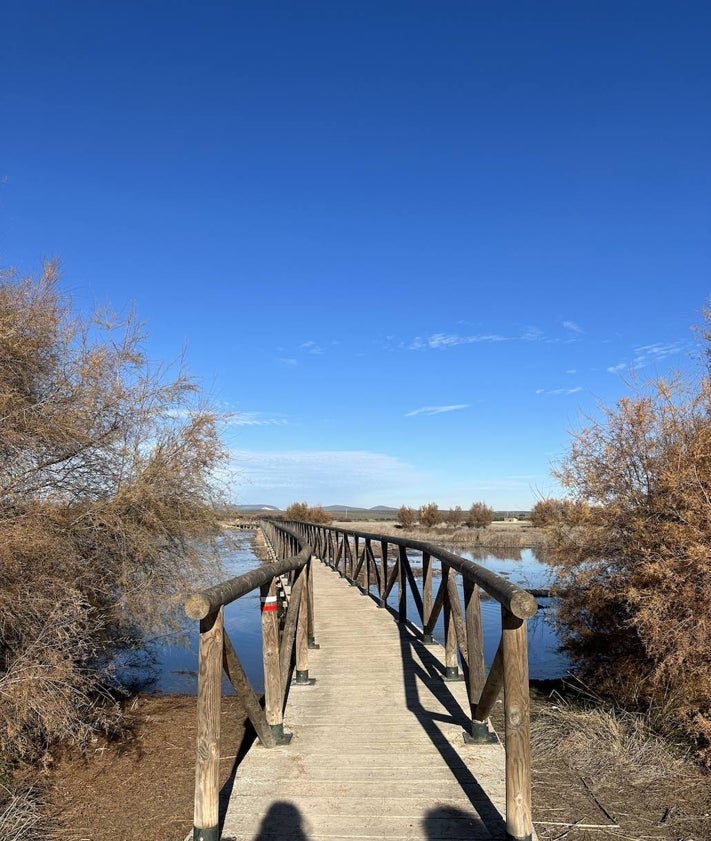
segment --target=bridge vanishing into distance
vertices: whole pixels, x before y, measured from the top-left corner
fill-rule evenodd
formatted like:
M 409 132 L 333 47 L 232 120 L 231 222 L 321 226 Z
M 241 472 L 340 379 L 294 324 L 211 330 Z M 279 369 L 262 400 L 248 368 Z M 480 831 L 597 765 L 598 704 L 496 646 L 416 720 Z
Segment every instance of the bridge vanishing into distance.
M 406 538 L 270 519 L 257 524 L 273 562 L 187 598 L 186 613 L 200 624 L 194 841 L 316 841 L 320 839 L 422 839 L 426 841 L 532 840 L 527 621 L 538 609 L 532 595 L 484 568 L 435 545 Z M 254 693 L 223 623 L 223 606 L 260 588 L 264 698 Z M 221 794 L 219 786 L 221 686 L 224 669 L 258 737 Z M 486 674 L 479 590 L 501 603 L 501 635 L 495 659 Z M 505 731 L 501 741 L 488 721 L 503 688 Z M 441 615 L 444 623 L 443 646 L 436 643 L 433 632 Z M 415 622 L 408 615 L 408 602 L 416 608 Z M 421 571 L 413 568 L 412 558 L 421 559 Z

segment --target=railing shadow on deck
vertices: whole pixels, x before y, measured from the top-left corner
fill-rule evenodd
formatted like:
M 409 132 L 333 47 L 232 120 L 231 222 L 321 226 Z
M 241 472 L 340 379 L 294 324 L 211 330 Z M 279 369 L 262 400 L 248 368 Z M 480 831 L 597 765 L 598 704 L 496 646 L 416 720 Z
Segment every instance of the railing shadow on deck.
M 420 675 L 455 721 L 462 724 L 467 742 L 484 743 L 492 740 L 488 715 L 504 687 L 506 771 L 506 837 L 512 841 L 526 841 L 532 837 L 530 781 L 530 741 L 526 621 L 538 610 L 534 597 L 483 567 L 434 545 L 397 536 L 366 533 L 304 523 L 263 520 L 259 524 L 275 562 L 187 598 L 187 616 L 200 621 L 198 688 L 198 723 L 195 796 L 194 841 L 219 841 L 221 825 L 220 801 L 226 802 L 235 776 L 218 792 L 221 671 L 226 671 L 262 744 L 267 748 L 289 742 L 283 730 L 283 716 L 294 666 L 296 684 L 308 684 L 308 648 L 315 647 L 313 590 L 311 578 L 311 559 L 324 561 L 367 595 L 375 586 L 379 605 L 390 610 L 401 627 L 401 651 L 404 661 L 413 663 L 413 646 L 430 672 Z M 259 587 L 261 592 L 262 634 L 265 693 L 262 703 L 255 694 L 223 626 L 223 606 Z M 432 715 L 422 705 L 413 672 L 405 689 L 409 707 L 449 765 L 494 835 L 500 834 L 501 818 L 453 747 L 443 741 Z M 485 672 L 479 587 L 502 604 L 502 636 L 488 677 Z M 444 614 L 445 667 L 427 651 L 440 613 Z M 464 679 L 471 712 L 471 719 L 461 709 L 440 679 Z M 422 555 L 422 593 L 408 557 L 408 549 Z M 411 593 L 423 627 L 414 626 L 407 617 L 407 588 Z M 398 609 L 391 608 L 387 600 L 397 583 Z M 463 608 L 454 577 L 461 576 L 465 603 Z M 440 583 L 435 595 L 434 585 L 438 572 Z M 291 590 L 287 608 L 284 590 Z
M 481 819 L 486 830 L 494 838 L 502 838 L 505 833 L 505 824 L 499 812 L 453 745 L 446 738 L 435 722 L 441 720 L 460 726 L 466 730 L 470 722 L 443 680 L 438 660 L 408 627 L 400 624 L 400 641 L 407 708 L 414 716 L 452 773 Z M 418 681 L 450 713 L 449 717 L 439 716 L 428 710 L 423 702 Z M 418 654 L 419 662 L 413 655 L 413 650 Z

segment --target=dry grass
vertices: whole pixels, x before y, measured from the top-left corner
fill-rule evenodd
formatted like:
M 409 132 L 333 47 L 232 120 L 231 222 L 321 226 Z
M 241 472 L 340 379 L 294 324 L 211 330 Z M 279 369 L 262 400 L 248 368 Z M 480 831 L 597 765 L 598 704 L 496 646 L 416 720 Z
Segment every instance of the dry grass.
M 412 538 L 444 545 L 449 544 L 498 550 L 532 548 L 540 549 L 548 545 L 549 538 L 546 530 L 532 527 L 528 522 L 510 523 L 496 522 L 485 528 L 472 528 L 462 525 L 457 526 L 443 524 L 430 528 L 418 526 L 404 528 L 394 521 L 378 521 L 377 523 L 336 521 L 330 525 L 339 528 Z
M 592 707 L 579 707 L 558 696 L 557 702 L 543 708 L 532 723 L 532 747 L 537 754 L 563 760 L 578 774 L 601 781 L 610 775 L 630 774 L 639 782 L 651 783 L 683 776 L 688 765 L 688 753 L 654 732 L 647 717 L 614 708 Z
M 41 807 L 36 795 L 32 789 L 18 792 L 14 792 L 0 786 L 0 837 L 5 841 L 48 841 L 53 837 L 48 831 L 42 818 Z

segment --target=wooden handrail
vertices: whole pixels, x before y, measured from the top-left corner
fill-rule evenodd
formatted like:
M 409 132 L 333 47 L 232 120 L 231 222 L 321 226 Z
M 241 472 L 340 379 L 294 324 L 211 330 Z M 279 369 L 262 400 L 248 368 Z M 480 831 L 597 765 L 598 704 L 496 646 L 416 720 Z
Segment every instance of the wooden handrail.
M 440 613 L 444 611 L 445 680 L 458 680 L 460 661 L 470 704 L 471 732 L 464 735 L 467 742 L 480 743 L 496 738 L 488 726 L 488 717 L 502 687 L 504 691 L 506 772 L 506 834 L 511 841 L 529 841 L 532 837 L 529 689 L 526 621 L 537 613 L 538 605 L 532 595 L 482 566 L 431 543 L 397 535 L 371 533 L 337 527 L 290 521 L 282 523 L 303 536 L 313 548 L 314 556 L 331 566 L 354 585 L 364 578 L 363 592 L 370 592 L 370 568 L 374 566 L 380 607 L 385 607 L 396 581 L 398 585 L 398 605 L 395 612 L 401 624 L 407 622 L 406 592 L 409 587 L 422 624 L 421 631 L 424 644 L 433 643 L 432 635 Z M 501 604 L 501 636 L 496 656 L 487 677 L 484 664 L 483 631 L 479 588 Z M 422 554 L 422 594 L 418 589 L 407 551 L 413 550 Z M 440 561 L 442 579 L 434 600 L 432 562 Z M 463 609 L 454 577 L 455 572 L 462 576 L 464 599 Z M 392 569 L 388 570 L 390 545 L 397 548 Z M 380 544 L 380 568 L 372 551 L 372 543 Z M 366 541 L 363 557 L 359 558 L 358 547 L 360 539 Z
M 524 589 L 520 588 L 488 569 L 473 561 L 461 557 L 435 544 L 411 538 L 405 538 L 395 535 L 365 532 L 335 527 L 288 521 L 280 521 L 285 525 L 297 528 L 307 527 L 303 533 L 308 535 L 313 544 L 316 538 L 312 535 L 314 530 L 323 530 L 337 536 L 367 539 L 372 542 L 386 542 L 392 545 L 425 553 L 447 564 L 465 578 L 469 578 L 514 615 L 522 619 L 528 619 L 537 613 L 538 606 L 534 597 Z M 351 551 L 349 543 L 346 551 Z
M 197 746 L 193 840 L 198 841 L 219 841 L 219 779 L 221 678 L 223 669 L 236 690 L 245 712 L 263 745 L 268 748 L 287 743 L 291 737 L 283 731 L 283 714 L 290 670 L 295 653 L 297 684 L 308 684 L 308 648 L 313 646 L 314 620 L 310 573 L 312 547 L 300 531 L 283 524 L 265 521 L 260 524 L 274 562 L 189 596 L 184 603 L 188 618 L 200 621 L 197 711 Z M 265 694 L 263 707 L 250 684 L 237 654 L 224 628 L 224 606 L 259 588 L 261 593 L 262 637 Z M 286 615 L 280 619 L 276 593 L 277 583 L 284 575 L 291 578 L 291 597 Z

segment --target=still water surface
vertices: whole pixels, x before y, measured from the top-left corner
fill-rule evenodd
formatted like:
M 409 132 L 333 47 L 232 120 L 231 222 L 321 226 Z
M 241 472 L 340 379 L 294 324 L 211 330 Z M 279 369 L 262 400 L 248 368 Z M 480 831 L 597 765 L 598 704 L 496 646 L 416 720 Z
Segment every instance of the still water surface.
M 154 692 L 195 694 L 197 687 L 197 654 L 198 622 L 188 624 L 188 645 L 181 644 L 174 638 L 165 639 L 151 647 L 156 661 L 155 678 L 150 687 Z M 225 625 L 255 691 L 263 691 L 259 594 L 258 590 L 228 605 L 225 610 Z M 467 551 L 461 546 L 448 548 L 461 556 L 485 566 L 518 586 L 530 588 L 548 588 L 552 581 L 550 568 L 538 560 L 534 552 L 528 549 L 510 553 L 513 557 L 503 558 L 485 554 L 478 550 Z M 555 678 L 563 675 L 568 665 L 566 658 L 558 650 L 558 639 L 550 621 L 549 599 L 537 599 L 543 608 L 528 624 L 530 677 L 536 679 Z M 229 576 L 239 576 L 261 564 L 251 550 L 252 533 L 237 533 L 237 547 L 225 552 L 225 566 Z M 496 601 L 482 600 L 482 613 L 487 667 L 491 664 L 500 638 L 501 618 L 500 607 Z M 418 615 L 408 587 L 408 616 L 413 619 Z M 410 558 L 417 577 L 421 556 L 417 552 Z M 437 640 L 443 642 L 443 625 L 441 617 L 434 634 Z M 391 605 L 397 605 L 397 585 L 388 600 Z M 316 607 L 316 635 L 318 640 L 318 601 Z M 231 689 L 225 681 L 223 688 L 227 693 Z

